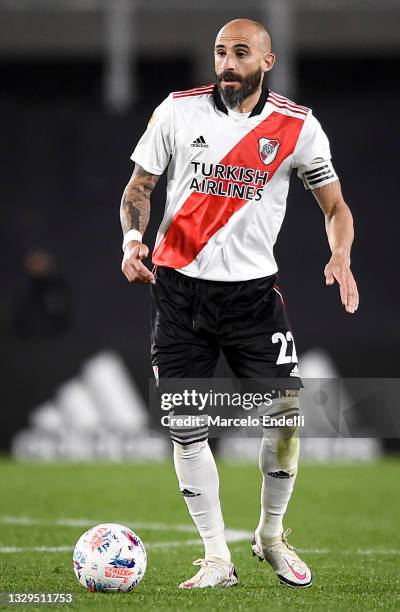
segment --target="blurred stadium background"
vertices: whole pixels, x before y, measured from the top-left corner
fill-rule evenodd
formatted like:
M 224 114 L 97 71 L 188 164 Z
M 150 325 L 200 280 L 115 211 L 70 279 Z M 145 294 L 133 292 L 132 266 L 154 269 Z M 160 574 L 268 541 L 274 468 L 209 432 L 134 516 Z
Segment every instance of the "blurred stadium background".
M 215 34 L 227 20 L 244 16 L 264 22 L 271 29 L 278 60 L 269 84 L 280 93 L 312 108 L 330 137 L 335 166 L 356 221 L 353 267 L 361 293 L 361 306 L 355 318 L 344 314 L 336 290 L 324 287 L 323 268 L 329 257 L 322 216 L 316 203 L 293 176 L 286 217 L 277 250 L 280 277 L 300 353 L 310 368 L 310 376 L 398 377 L 399 356 L 398 230 L 400 221 L 397 192 L 400 84 L 398 78 L 400 54 L 400 2 L 395 0 L 280 0 L 219 3 L 204 0 L 200 3 L 167 0 L 0 0 L 0 99 L 2 191 L 2 281 L 0 289 L 1 385 L 0 450 L 28 457 L 89 459 L 162 458 L 169 454 L 168 445 L 154 438 L 151 446 L 141 437 L 146 418 L 144 404 L 151 371 L 149 352 L 149 300 L 147 287 L 130 287 L 120 271 L 121 239 L 118 210 L 121 194 L 131 172 L 130 155 L 153 110 L 170 91 L 208 83 L 214 80 L 212 50 Z M 310 453 L 328 459 L 349 453 L 364 458 L 399 449 L 397 439 L 354 444 L 349 452 L 335 440 L 329 452 L 321 440 Z M 164 193 L 162 182 L 152 199 L 152 218 L 145 242 L 152 244 L 163 211 Z M 220 362 L 219 376 L 229 375 L 224 362 Z M 233 454 L 247 456 L 244 447 L 232 449 Z M 98 435 L 89 445 L 94 429 Z

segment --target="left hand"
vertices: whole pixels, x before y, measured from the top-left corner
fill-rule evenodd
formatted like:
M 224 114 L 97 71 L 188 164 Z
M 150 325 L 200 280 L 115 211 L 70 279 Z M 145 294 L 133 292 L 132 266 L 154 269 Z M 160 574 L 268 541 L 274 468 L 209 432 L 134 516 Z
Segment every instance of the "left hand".
M 339 285 L 341 301 L 345 308 L 346 312 L 353 314 L 356 312 L 359 304 L 359 296 L 356 282 L 350 268 L 350 261 L 349 256 L 340 253 L 334 252 L 324 270 L 325 277 L 327 286 L 333 286 L 335 279 Z

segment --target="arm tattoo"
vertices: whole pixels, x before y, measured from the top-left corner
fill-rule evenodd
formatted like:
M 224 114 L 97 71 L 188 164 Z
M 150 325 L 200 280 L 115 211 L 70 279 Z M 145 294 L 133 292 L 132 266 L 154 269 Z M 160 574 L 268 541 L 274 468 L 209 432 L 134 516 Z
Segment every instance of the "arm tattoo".
M 143 234 L 147 226 L 150 216 L 150 196 L 160 177 L 147 172 L 137 164 L 131 178 L 124 192 L 121 203 L 120 212 L 120 217 L 123 234 L 132 229 L 138 230 Z
M 133 202 L 124 198 L 123 203 L 125 215 L 124 219 L 127 223 L 128 230 L 129 229 L 135 229 L 140 230 L 140 220 L 141 212 L 139 206 L 134 206 Z M 128 224 L 129 220 L 129 226 Z

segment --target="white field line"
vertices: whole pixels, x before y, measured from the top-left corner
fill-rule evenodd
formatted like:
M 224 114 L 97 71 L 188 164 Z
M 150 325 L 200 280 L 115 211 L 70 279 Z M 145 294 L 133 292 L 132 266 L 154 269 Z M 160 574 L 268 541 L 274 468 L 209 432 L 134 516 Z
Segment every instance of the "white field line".
M 45 546 L 35 547 L 27 547 L 5 546 L 0 546 L 0 554 L 11 553 L 18 553 L 39 552 L 52 553 L 67 552 L 71 552 L 72 550 L 71 546 L 59 546 L 49 547 Z
M 400 555 L 400 549 L 359 549 L 355 550 L 331 551 L 328 549 L 304 549 L 300 548 L 296 549 L 301 553 L 327 555 L 332 553 L 346 555 L 360 555 L 367 556 L 371 555 L 378 556 L 395 556 Z M 73 547 L 69 545 L 50 547 L 49 546 L 27 547 L 5 546 L 0 546 L 0 554 L 14 553 L 59 553 L 68 552 L 72 553 Z M 168 549 L 173 547 L 192 546 L 201 546 L 201 540 L 197 539 L 192 540 L 176 541 L 153 543 L 145 543 L 147 549 Z
M 0 524 L 9 525 L 31 525 L 77 527 L 89 527 L 102 522 L 92 519 L 66 519 L 48 520 L 30 517 L 0 516 Z M 349 555 L 400 555 L 400 549 L 372 549 L 338 550 L 332 551 L 325 548 L 298 548 L 299 552 L 304 553 L 325 555 L 330 553 Z M 121 524 L 129 525 L 135 530 L 150 530 L 176 532 L 197 533 L 196 527 L 190 525 L 180 524 L 150 523 L 139 522 L 133 524 L 129 521 L 117 521 Z M 61 546 L 44 546 L 30 547 L 0 546 L 0 553 L 13 553 L 42 552 L 56 553 L 73 551 L 73 547 L 69 545 Z M 201 539 L 197 539 L 153 542 L 145 542 L 146 547 L 150 549 L 165 549 L 182 546 L 201 546 Z M 232 543 L 251 540 L 253 533 L 249 531 L 226 528 L 225 533 L 228 544 Z
M 90 527 L 101 522 L 88 519 L 59 519 L 51 521 L 28 517 L 0 516 L 0 524 L 17 525 L 63 526 L 68 527 Z M 125 524 L 130 526 L 135 530 L 151 530 L 175 532 L 197 533 L 196 527 L 191 525 L 181 524 L 147 523 L 136 522 L 133 524 L 128 521 L 119 521 L 120 524 Z M 225 535 L 228 542 L 235 542 L 250 539 L 252 536 L 252 532 L 232 529 L 225 529 Z
M 91 527 L 106 521 L 91 519 L 72 519 L 64 518 L 53 520 L 49 520 L 30 517 L 0 516 L 0 524 L 17 525 L 61 526 L 66 527 Z M 171 531 L 180 532 L 197 533 L 196 527 L 191 525 L 181 524 L 150 523 L 135 522 L 134 524 L 129 520 L 125 521 L 112 521 L 117 524 L 128 525 L 135 529 L 144 529 L 162 531 Z
M 42 553 L 53 553 L 68 552 L 72 553 L 74 547 L 70 545 L 63 545 L 61 546 L 46 546 L 28 547 L 6 546 L 0 546 L 0 554 L 13 553 L 29 553 L 33 552 Z M 184 546 L 201 546 L 201 539 L 194 539 L 192 540 L 176 541 L 153 543 L 145 543 L 147 549 L 151 549 L 168 548 Z

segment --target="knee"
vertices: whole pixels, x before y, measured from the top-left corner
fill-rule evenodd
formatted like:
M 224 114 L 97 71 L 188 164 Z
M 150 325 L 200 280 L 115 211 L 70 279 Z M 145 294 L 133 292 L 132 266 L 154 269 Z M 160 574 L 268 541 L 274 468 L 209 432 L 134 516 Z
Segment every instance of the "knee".
M 258 415 L 265 430 L 271 429 L 276 426 L 275 423 L 282 420 L 295 422 L 299 414 L 300 403 L 299 400 L 299 390 L 288 390 L 286 391 L 281 391 L 278 396 L 273 398 L 270 404 L 261 404 L 257 409 Z M 290 430 L 292 429 L 297 430 L 295 428 L 284 426 L 279 426 L 280 429 L 288 430 L 289 437 L 291 434 Z
M 203 440 L 199 442 L 194 442 L 186 444 L 178 443 L 180 442 L 173 441 L 174 451 L 175 456 L 183 460 L 187 459 L 191 459 L 201 454 L 208 446 L 208 440 Z
M 293 425 L 283 425 L 272 427 L 267 425 L 270 420 L 274 418 L 280 419 L 283 415 L 287 421 L 299 415 L 299 398 L 297 393 L 282 397 L 275 398 L 270 406 L 263 406 L 259 417 L 270 417 L 264 420 L 262 447 L 260 454 L 260 468 L 263 473 L 271 469 L 284 470 L 291 473 L 296 471 L 299 455 L 300 445 L 299 440 L 298 427 Z
M 200 449 L 207 445 L 208 433 L 208 426 L 207 415 L 198 416 L 169 413 L 169 431 L 171 439 L 175 446 L 181 446 L 182 450 L 182 454 L 185 454 L 185 449 L 191 449 L 188 453 L 194 453 L 193 449 Z
M 300 445 L 298 435 L 280 437 L 279 433 L 269 437 L 262 438 L 259 461 L 259 466 L 262 473 L 265 474 L 281 473 L 282 470 L 289 475 L 294 475 L 297 471 Z
M 263 429 L 263 435 L 269 437 L 275 435 L 283 440 L 286 439 L 290 440 L 298 435 L 298 429 L 297 424 L 299 420 L 299 392 L 291 390 L 281 392 L 281 395 L 273 399 L 269 405 L 264 404 L 258 407 L 258 413 Z

